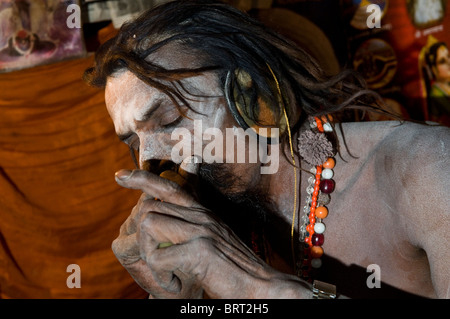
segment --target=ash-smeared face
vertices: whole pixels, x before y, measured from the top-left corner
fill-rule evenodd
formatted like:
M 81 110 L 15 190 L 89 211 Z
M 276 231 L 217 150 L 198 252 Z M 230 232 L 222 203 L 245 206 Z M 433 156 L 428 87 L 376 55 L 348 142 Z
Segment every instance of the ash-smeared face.
M 139 150 L 139 162 L 141 169 L 149 160 L 171 160 L 172 150 L 178 141 L 171 139 L 173 130 L 177 128 L 186 128 L 194 137 L 194 123 L 193 118 L 201 118 L 203 127 L 215 127 L 225 125 L 226 111 L 223 105 L 224 100 L 220 97 L 221 93 L 213 91 L 205 92 L 206 97 L 188 96 L 191 109 L 183 105 L 184 117 L 180 112 L 169 97 L 158 89 L 148 85 L 139 79 L 131 72 L 126 70 L 113 76 L 108 79 L 105 92 L 105 99 L 108 111 L 113 121 L 116 132 L 120 139 L 135 150 Z M 216 81 L 214 74 L 210 73 L 184 80 L 186 86 L 209 86 Z
M 173 138 L 175 129 L 182 129 L 191 136 L 191 154 L 182 154 L 186 157 L 194 156 L 195 149 L 194 140 L 202 141 L 202 149 L 210 142 L 204 139 L 204 130 L 215 129 L 225 133 L 227 129 L 236 129 L 237 124 L 228 110 L 222 89 L 217 74 L 212 71 L 207 72 L 181 80 L 184 98 L 189 103 L 189 107 L 182 105 L 183 116 L 168 95 L 158 89 L 148 85 L 139 79 L 131 71 L 123 70 L 108 78 L 105 93 L 105 98 L 107 109 L 113 121 L 117 135 L 125 143 L 134 149 L 139 151 L 139 164 L 141 169 L 149 169 L 148 163 L 154 163 L 160 161 L 172 161 L 173 149 L 180 145 L 180 141 Z M 197 173 L 206 177 L 210 183 L 224 193 L 240 193 L 257 185 L 258 181 L 255 177 L 259 175 L 260 163 L 238 163 L 228 164 L 226 159 L 231 155 L 226 152 L 236 153 L 236 149 L 230 150 L 224 149 L 222 153 L 223 158 L 215 163 L 204 164 L 200 163 L 197 167 Z M 181 59 L 179 51 L 168 47 L 153 54 L 152 62 L 158 64 L 167 69 L 187 68 L 198 67 L 193 56 L 186 55 L 185 60 Z M 220 145 L 227 146 L 224 139 Z M 226 171 L 226 183 L 223 176 Z M 198 123 L 203 127 L 198 130 Z M 202 175 L 202 166 L 205 171 Z

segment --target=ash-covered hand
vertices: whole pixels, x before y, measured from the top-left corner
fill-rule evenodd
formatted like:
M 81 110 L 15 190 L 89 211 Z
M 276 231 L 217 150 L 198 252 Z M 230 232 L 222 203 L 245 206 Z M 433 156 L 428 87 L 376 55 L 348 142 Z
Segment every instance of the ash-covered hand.
M 143 194 L 126 222 L 122 225 L 119 236 L 113 243 L 113 250 L 118 259 L 140 286 L 156 298 L 201 298 L 204 291 L 210 298 L 260 298 L 269 297 L 268 283 L 274 283 L 271 279 L 278 278 L 279 274 L 261 260 L 222 222 L 211 212 L 198 203 L 189 193 L 176 183 L 143 170 L 127 171 L 123 170 L 116 173 L 116 181 L 123 187 L 142 190 Z

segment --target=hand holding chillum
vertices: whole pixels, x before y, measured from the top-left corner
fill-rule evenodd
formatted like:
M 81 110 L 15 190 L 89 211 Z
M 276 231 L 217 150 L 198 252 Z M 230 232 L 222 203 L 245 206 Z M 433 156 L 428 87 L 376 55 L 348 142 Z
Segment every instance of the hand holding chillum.
M 243 297 L 249 297 L 254 294 L 258 295 L 268 288 L 261 285 L 260 289 L 255 289 L 254 280 L 259 278 L 263 284 L 274 272 L 261 260 L 224 224 L 211 212 L 197 202 L 192 195 L 175 182 L 144 170 L 122 170 L 116 173 L 116 180 L 119 185 L 132 189 L 140 189 L 143 193 L 131 214 L 121 227 L 119 237 L 114 241 L 112 246 L 114 253 L 138 284 L 155 298 L 201 298 L 205 291 L 210 297 L 225 298 L 237 298 L 236 291 L 241 291 Z M 247 287 L 249 282 L 253 282 L 252 287 Z M 229 291 L 234 291 L 232 296 Z

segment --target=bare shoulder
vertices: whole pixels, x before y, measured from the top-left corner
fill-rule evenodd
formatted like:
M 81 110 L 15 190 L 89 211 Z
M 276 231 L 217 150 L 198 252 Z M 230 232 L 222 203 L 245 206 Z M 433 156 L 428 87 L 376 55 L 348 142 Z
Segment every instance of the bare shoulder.
M 359 165 L 364 173 L 359 173 L 371 181 L 370 188 L 376 195 L 377 200 L 384 203 L 376 208 L 381 209 L 388 208 L 385 219 L 390 221 L 393 226 L 393 231 L 404 236 L 412 246 L 425 250 L 429 263 L 431 279 L 437 296 L 448 298 L 450 294 L 450 236 L 450 209 L 450 197 L 447 193 L 450 189 L 450 128 L 434 125 L 423 125 L 407 122 L 400 125 L 396 122 L 375 122 L 371 123 L 349 123 L 342 126 L 345 139 L 351 153 L 359 157 L 350 167 L 352 173 L 359 168 L 354 167 Z M 342 140 L 342 132 L 338 131 L 338 134 Z
M 386 145 L 394 150 L 405 150 L 408 154 L 418 150 L 422 152 L 424 148 L 429 149 L 434 149 L 434 152 L 420 155 L 433 157 L 437 155 L 439 157 L 446 156 L 450 145 L 450 128 L 444 126 L 419 124 L 408 122 L 400 123 L 396 121 L 384 121 L 380 122 L 365 122 L 343 123 L 342 130 L 338 130 L 338 135 L 340 139 L 345 138 L 350 148 L 360 148 L 356 146 L 368 145 L 361 148 L 371 151 L 367 148 Z
M 433 172 L 429 172 L 431 176 L 439 172 L 439 174 L 448 173 L 448 169 L 450 161 L 450 128 L 436 125 L 426 125 L 413 123 L 409 122 L 401 123 L 394 121 L 386 121 L 384 122 L 372 122 L 344 123 L 341 130 L 337 131 L 341 146 L 341 152 L 344 158 L 350 154 L 365 160 L 374 159 L 388 167 L 384 168 L 391 172 L 390 166 L 395 165 L 396 172 L 403 176 L 413 170 L 414 174 L 418 174 L 422 175 L 432 169 L 443 169 Z
M 424 196 L 430 196 L 432 192 L 440 211 L 444 204 L 450 204 L 447 193 L 450 188 L 450 128 L 436 125 L 425 125 L 406 122 L 401 124 L 395 121 L 369 122 L 343 124 L 342 131 L 338 130 L 343 156 L 348 158 L 350 153 L 359 158 L 359 165 L 370 162 L 375 174 L 381 179 L 396 187 L 396 198 L 403 194 L 409 195 L 408 206 Z M 345 138 L 347 148 L 343 147 Z

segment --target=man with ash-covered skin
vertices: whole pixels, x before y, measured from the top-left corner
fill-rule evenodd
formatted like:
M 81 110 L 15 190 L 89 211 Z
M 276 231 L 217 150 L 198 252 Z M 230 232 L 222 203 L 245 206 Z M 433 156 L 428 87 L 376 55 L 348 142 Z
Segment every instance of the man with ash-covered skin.
M 333 77 L 326 77 L 317 64 L 303 51 L 243 13 L 227 5 L 202 1 L 174 1 L 149 11 L 120 29 L 118 35 L 103 45 L 97 53 L 95 65 L 84 74 L 90 84 L 105 88 L 106 104 L 119 137 L 133 149 L 137 150 L 140 169 L 117 171 L 115 180 L 123 187 L 141 190 L 143 194 L 112 245 L 114 253 L 138 284 L 154 298 L 197 298 L 206 295 L 212 298 L 311 298 L 321 289 L 323 297 L 347 296 L 351 297 L 372 296 L 379 291 L 396 296 L 406 293 L 417 296 L 446 298 L 450 297 L 450 235 L 448 159 L 450 132 L 449 128 L 395 121 L 337 124 L 340 112 L 346 108 L 379 109 L 379 96 L 365 88 L 358 76 L 349 70 Z M 179 141 L 173 138 L 174 129 L 185 128 L 195 136 L 195 121 L 201 121 L 203 131 L 214 128 L 226 133 L 227 128 L 241 128 L 253 131 L 248 138 L 268 141 L 265 154 L 279 153 L 276 173 L 262 174 L 261 168 L 268 164 L 259 157 L 256 162 L 232 163 L 224 159 L 237 149 L 224 149 L 222 161 L 210 163 L 186 154 L 183 163 L 173 163 L 172 151 Z M 382 284 L 380 289 L 367 289 L 367 267 L 373 264 L 379 266 Z M 316 281 L 316 288 L 311 285 L 316 278 L 328 282 L 328 286 Z M 264 135 L 262 128 L 274 130 Z M 203 148 L 211 141 L 203 140 Z

